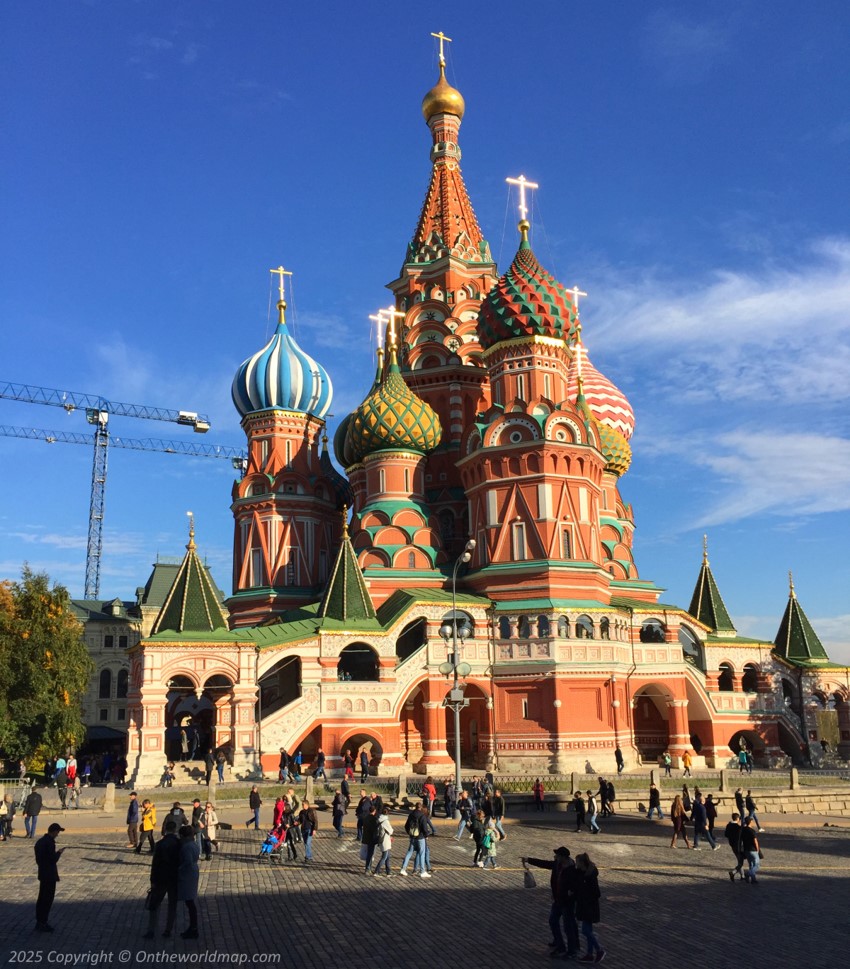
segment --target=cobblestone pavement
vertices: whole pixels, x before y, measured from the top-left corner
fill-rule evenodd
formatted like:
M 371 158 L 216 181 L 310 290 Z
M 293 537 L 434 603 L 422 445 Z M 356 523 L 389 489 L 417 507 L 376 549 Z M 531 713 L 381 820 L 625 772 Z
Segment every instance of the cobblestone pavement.
M 226 964 L 229 956 L 302 969 L 343 965 L 352 969 L 417 969 L 448 962 L 468 969 L 493 963 L 513 969 L 553 964 L 548 957 L 548 872 L 537 871 L 538 888 L 524 889 L 520 857 L 527 854 L 549 858 L 554 847 L 565 843 L 574 854 L 587 850 L 600 869 L 603 920 L 597 932 L 607 951 L 606 963 L 650 969 L 676 969 L 696 963 L 713 969 L 797 966 L 816 958 L 832 966 L 845 947 L 847 899 L 850 895 L 850 829 L 793 826 L 772 818 L 762 837 L 765 859 L 758 887 L 727 879 L 732 856 L 724 841 L 717 852 L 670 850 L 670 825 L 634 816 L 603 820 L 602 834 L 574 833 L 572 816 L 528 814 L 510 821 L 495 872 L 471 867 L 472 841 L 453 842 L 454 824 L 441 822 L 432 845 L 433 878 L 364 876 L 350 814 L 344 840 L 336 839 L 328 814 L 321 814 L 313 866 L 270 864 L 257 858 L 263 832 L 245 831 L 245 809 L 224 806 L 219 816 L 235 826 L 220 833 L 221 849 L 209 863 L 201 862 L 200 941 L 141 939 L 147 920 L 142 904 L 149 881 L 149 857 L 129 851 L 113 819 L 97 819 L 85 812 L 68 812 L 59 844 L 69 846 L 59 863 L 61 878 L 52 915 L 53 935 L 34 933 L 34 903 L 37 892 L 32 843 L 19 836 L 0 846 L 0 957 L 3 965 L 65 965 L 173 963 Z M 394 873 L 406 849 L 402 815 L 395 813 Z M 177 930 L 186 926 L 181 902 Z

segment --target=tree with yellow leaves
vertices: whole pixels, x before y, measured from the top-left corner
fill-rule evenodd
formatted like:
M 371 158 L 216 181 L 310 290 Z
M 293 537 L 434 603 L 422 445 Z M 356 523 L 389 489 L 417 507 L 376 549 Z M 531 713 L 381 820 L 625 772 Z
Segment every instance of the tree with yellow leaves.
M 25 565 L 19 582 L 0 581 L 0 756 L 29 758 L 38 753 L 52 756 L 82 742 L 85 734 L 82 716 L 82 700 L 94 668 L 82 638 L 82 627 L 73 615 L 68 591 L 58 584 L 50 588 L 48 575 L 34 573 Z

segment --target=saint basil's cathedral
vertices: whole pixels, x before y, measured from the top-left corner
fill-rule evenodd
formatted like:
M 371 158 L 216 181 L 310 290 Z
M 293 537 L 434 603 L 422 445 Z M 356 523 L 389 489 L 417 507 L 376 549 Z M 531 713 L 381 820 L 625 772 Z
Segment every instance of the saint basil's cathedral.
M 692 750 L 696 765 L 725 766 L 745 741 L 762 766 L 820 757 L 819 711 L 837 714 L 838 756 L 850 759 L 850 701 L 845 668 L 831 663 L 792 589 L 774 642 L 741 638 L 728 614 L 705 552 L 688 609 L 660 601 L 663 589 L 640 575 L 633 554 L 634 515 L 619 489 L 630 464 L 635 415 L 625 395 L 592 365 L 579 320 L 579 289 L 568 290 L 537 261 L 523 217 L 515 258 L 500 276 L 473 210 L 460 169 L 459 131 L 465 108 L 462 94 L 447 83 L 442 55 L 438 80 L 421 105 L 432 138 L 430 184 L 393 293 L 372 382 L 359 406 L 341 422 L 331 445 L 342 476 L 331 461 L 325 422 L 333 400 L 330 375 L 297 344 L 287 326 L 282 266 L 277 331 L 236 372 L 231 393 L 247 438 L 247 472 L 233 487 L 233 592 L 224 611 L 191 534 L 187 550 L 149 636 L 131 650 L 128 758 L 135 782 L 160 777 L 170 731 L 191 718 L 230 757 L 235 773 L 276 772 L 280 749 L 301 750 L 307 764 L 320 747 L 335 768 L 344 750 L 367 750 L 373 770 L 447 773 L 453 761 L 454 719 L 445 702 L 455 669 L 462 677 L 461 749 L 463 767 L 540 773 L 612 768 L 617 746 L 629 767 Z

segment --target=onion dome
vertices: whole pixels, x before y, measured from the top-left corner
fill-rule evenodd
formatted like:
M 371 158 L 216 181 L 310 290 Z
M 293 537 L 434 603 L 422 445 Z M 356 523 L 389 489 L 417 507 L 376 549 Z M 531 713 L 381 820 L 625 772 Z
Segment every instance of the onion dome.
M 359 461 L 366 455 L 380 450 L 403 449 L 427 454 L 439 444 L 442 432 L 439 418 L 434 409 L 410 390 L 401 374 L 397 361 L 396 350 L 394 345 L 390 351 L 390 362 L 383 380 L 353 413 L 348 423 L 345 452 L 350 454 L 354 461 Z
M 631 439 L 635 425 L 634 412 L 625 394 L 590 363 L 585 345 L 579 342 L 573 346 L 575 364 L 570 373 L 568 387 L 568 395 L 571 399 L 578 391 L 578 382 L 581 377 L 584 396 L 592 414 L 601 423 L 619 432 L 627 442 Z
M 485 350 L 500 342 L 525 337 L 540 336 L 565 340 L 572 335 L 575 329 L 577 318 L 570 294 L 551 274 L 540 266 L 531 248 L 528 238 L 529 223 L 524 220 L 518 224 L 522 235 L 520 247 L 510 267 L 490 291 L 482 303 L 477 322 L 478 341 Z
M 242 363 L 234 378 L 231 391 L 234 404 L 243 417 L 249 413 L 271 409 L 280 409 L 307 413 L 321 419 L 330 409 L 332 401 L 332 383 L 326 370 L 302 350 L 287 330 L 284 315 L 287 303 L 281 299 L 278 303 L 279 321 L 272 339 L 259 351 Z
M 348 428 L 352 415 L 348 414 L 341 422 L 334 435 L 333 444 L 333 448 L 336 459 L 344 469 L 350 467 L 353 462 L 353 458 L 350 452 L 350 448 L 346 448 Z
M 425 96 L 422 103 L 422 113 L 427 123 L 434 115 L 442 114 L 452 114 L 462 119 L 465 109 L 465 102 L 460 92 L 448 84 L 445 75 L 445 65 L 440 63 L 440 76 L 438 82 Z

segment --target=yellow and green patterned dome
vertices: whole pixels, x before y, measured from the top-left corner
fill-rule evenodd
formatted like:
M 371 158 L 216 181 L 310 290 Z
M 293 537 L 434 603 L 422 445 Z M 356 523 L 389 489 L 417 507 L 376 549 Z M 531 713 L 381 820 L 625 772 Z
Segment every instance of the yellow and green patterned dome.
M 390 351 L 390 362 L 383 380 L 370 393 L 349 419 L 344 452 L 357 462 L 367 455 L 379 450 L 404 449 L 427 454 L 439 444 L 442 432 L 439 417 L 429 405 L 410 390 L 401 374 L 397 361 L 396 350 L 393 346 Z

